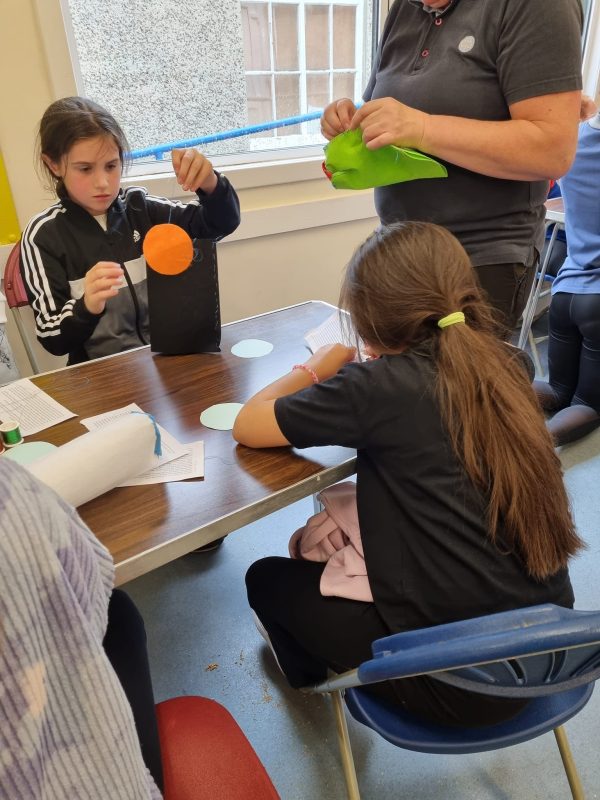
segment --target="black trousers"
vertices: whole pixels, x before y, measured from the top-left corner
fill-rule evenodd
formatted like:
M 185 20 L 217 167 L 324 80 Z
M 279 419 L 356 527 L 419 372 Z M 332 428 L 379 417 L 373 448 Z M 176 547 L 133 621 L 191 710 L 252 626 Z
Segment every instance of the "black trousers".
M 517 263 L 493 264 L 474 267 L 479 282 L 486 294 L 489 302 L 497 311 L 500 324 L 505 328 L 507 335 L 515 327 L 526 304 L 534 278 L 537 261 L 530 265 Z
M 600 294 L 583 294 L 579 295 L 557 292 L 552 298 L 549 314 L 549 332 L 548 355 L 549 382 L 557 397 L 559 408 L 575 405 L 586 405 L 600 413 Z
M 340 672 L 354 668 L 371 657 L 371 642 L 391 633 L 374 604 L 335 597 L 325 597 L 320 594 L 319 583 L 324 564 L 278 557 L 268 557 L 255 562 L 245 575 L 249 603 L 267 630 L 281 667 L 292 687 L 297 688 L 314 684 L 326 678 L 328 668 Z M 451 687 L 429 677 L 424 676 L 373 684 L 368 691 L 415 714 L 445 725 L 478 726 L 509 719 L 525 707 L 525 702 L 487 697 Z
M 159 788 L 163 789 L 163 779 L 160 749 L 154 699 L 146 646 L 146 634 L 143 620 L 139 611 L 129 596 L 122 590 L 114 589 L 109 602 L 108 613 L 108 624 L 103 644 L 104 649 L 110 662 L 118 677 L 132 709 L 144 761 Z

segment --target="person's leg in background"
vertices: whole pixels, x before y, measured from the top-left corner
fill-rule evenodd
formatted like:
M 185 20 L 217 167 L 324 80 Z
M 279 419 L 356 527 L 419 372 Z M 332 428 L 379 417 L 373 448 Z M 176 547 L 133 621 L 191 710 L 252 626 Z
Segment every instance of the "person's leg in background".
M 534 380 L 534 389 L 544 410 L 555 412 L 570 405 L 578 383 L 580 358 L 582 339 L 579 329 L 571 318 L 571 301 L 574 295 L 558 292 L 553 296 L 549 311 L 548 369 L 549 373 L 549 382 Z
M 525 307 L 533 282 L 537 265 L 537 258 L 535 264 L 528 265 L 517 263 L 493 264 L 474 267 L 480 285 L 485 292 L 489 303 L 497 310 L 499 322 L 505 330 L 507 339 L 516 325 Z
M 534 387 L 544 407 L 552 409 L 552 394 L 556 400 L 554 407 L 558 411 L 546 424 L 557 445 L 567 444 L 588 434 L 600 425 L 600 294 L 575 295 L 558 292 L 553 298 L 550 310 L 549 371 L 549 383 L 538 388 L 536 380 Z
M 144 761 L 159 789 L 163 789 L 163 778 L 160 748 L 153 692 L 146 646 L 146 634 L 143 620 L 139 611 L 129 596 L 121 590 L 114 588 L 109 602 L 108 613 L 108 624 L 103 644 L 107 656 L 119 679 L 132 710 Z
M 517 263 L 496 264 L 474 267 L 480 285 L 486 294 L 488 301 L 496 311 L 496 315 L 501 329 L 501 336 L 508 341 L 526 305 L 534 278 L 537 265 L 537 259 L 535 263 L 529 266 Z M 531 382 L 535 376 L 535 367 L 531 358 L 525 351 L 514 348 L 518 356 L 518 360 L 527 373 Z

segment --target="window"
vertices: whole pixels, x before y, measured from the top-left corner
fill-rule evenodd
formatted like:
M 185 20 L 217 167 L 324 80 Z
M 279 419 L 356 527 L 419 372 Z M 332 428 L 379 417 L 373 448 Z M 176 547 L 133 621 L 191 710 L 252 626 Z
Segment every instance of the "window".
M 307 114 L 318 110 L 339 95 L 359 98 L 371 66 L 374 0 L 153 0 L 124 4 L 117 0 L 61 0 L 70 40 L 78 91 L 107 107 L 123 125 L 134 150 L 180 141 Z M 316 120 L 202 145 L 203 152 L 223 163 L 290 158 L 291 149 L 324 144 Z M 150 158 L 152 169 L 156 171 L 157 160 Z

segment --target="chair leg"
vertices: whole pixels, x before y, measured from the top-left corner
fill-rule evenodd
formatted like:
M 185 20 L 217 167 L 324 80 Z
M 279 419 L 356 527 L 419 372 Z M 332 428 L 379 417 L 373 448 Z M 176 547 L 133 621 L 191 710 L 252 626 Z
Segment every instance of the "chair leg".
M 336 720 L 336 726 L 338 735 L 338 739 L 349 800 L 360 800 L 360 796 L 354 762 L 349 737 L 345 713 L 345 708 L 341 691 L 334 691 L 331 694 Z
M 536 377 L 542 378 L 544 373 L 541 363 L 538 350 L 536 340 L 530 328 L 528 335 L 532 358 L 534 365 L 536 373 Z
M 570 748 L 566 733 L 562 725 L 554 729 L 554 733 L 571 791 L 573 800 L 585 800 L 584 792 Z

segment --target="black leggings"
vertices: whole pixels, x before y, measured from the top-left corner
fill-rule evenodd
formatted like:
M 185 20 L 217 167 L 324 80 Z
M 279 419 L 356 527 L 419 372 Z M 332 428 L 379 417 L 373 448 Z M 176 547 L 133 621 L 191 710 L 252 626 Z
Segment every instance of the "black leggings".
M 572 405 L 585 405 L 600 413 L 600 294 L 583 294 L 579 295 L 559 292 L 553 296 L 549 313 L 549 335 L 548 356 L 549 382 L 556 396 L 558 409 Z
M 245 576 L 249 603 L 267 630 L 281 667 L 292 687 L 297 688 L 314 684 L 326 678 L 328 668 L 340 672 L 354 668 L 371 657 L 371 643 L 376 639 L 391 634 L 373 603 L 321 596 L 319 585 L 324 564 L 270 556 L 253 563 Z M 525 702 L 487 697 L 451 687 L 429 677 L 424 676 L 374 684 L 369 691 L 420 716 L 447 725 L 483 725 L 511 718 L 524 707 Z
M 144 761 L 159 789 L 163 788 L 162 766 L 153 692 L 148 661 L 144 623 L 140 613 L 130 597 L 122 590 L 114 589 L 109 602 L 108 613 L 108 624 L 103 643 L 104 650 L 119 679 L 133 712 L 134 719 Z

